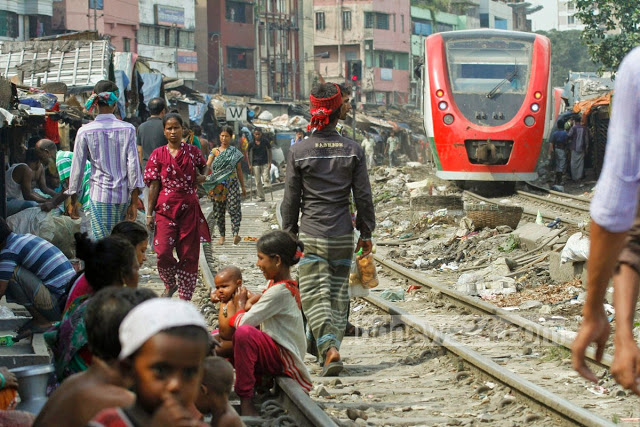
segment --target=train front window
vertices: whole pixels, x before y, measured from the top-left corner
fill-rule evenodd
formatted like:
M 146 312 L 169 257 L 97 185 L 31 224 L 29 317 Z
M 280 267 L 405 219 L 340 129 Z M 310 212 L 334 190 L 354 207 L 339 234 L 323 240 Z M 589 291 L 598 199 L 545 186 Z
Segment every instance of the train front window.
M 497 39 L 480 40 L 476 39 L 454 39 L 446 42 L 446 52 L 449 75 L 452 87 L 453 93 L 476 93 L 486 95 L 490 98 L 497 93 L 511 93 L 522 94 L 526 92 L 530 76 L 531 58 L 533 43 L 519 40 Z

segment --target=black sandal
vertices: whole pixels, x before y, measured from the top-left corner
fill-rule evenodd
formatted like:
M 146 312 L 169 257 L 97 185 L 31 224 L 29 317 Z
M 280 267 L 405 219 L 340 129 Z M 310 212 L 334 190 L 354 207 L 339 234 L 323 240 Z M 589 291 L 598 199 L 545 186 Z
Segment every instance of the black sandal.
M 178 285 L 174 285 L 173 287 L 169 288 L 165 288 L 165 290 L 162 294 L 161 297 L 167 298 L 171 298 L 173 295 L 178 289 Z

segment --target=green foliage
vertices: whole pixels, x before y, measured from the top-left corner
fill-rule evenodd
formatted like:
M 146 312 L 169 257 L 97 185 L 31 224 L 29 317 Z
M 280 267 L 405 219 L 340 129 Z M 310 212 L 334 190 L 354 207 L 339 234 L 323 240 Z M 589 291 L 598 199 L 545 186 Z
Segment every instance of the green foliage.
M 591 61 L 587 46 L 581 41 L 581 32 L 577 30 L 561 31 L 552 30 L 548 32 L 542 31 L 537 32 L 549 38 L 551 42 L 552 54 L 551 64 L 553 73 L 552 78 L 552 83 L 553 87 L 563 87 L 570 71 L 576 71 L 585 72 L 598 70 L 598 65 Z
M 582 33 L 582 38 L 588 47 L 592 60 L 601 63 L 599 71 L 616 71 L 625 55 L 632 49 L 640 43 L 640 11 L 637 0 L 575 0 L 577 11 L 575 17 L 581 21 L 586 26 Z

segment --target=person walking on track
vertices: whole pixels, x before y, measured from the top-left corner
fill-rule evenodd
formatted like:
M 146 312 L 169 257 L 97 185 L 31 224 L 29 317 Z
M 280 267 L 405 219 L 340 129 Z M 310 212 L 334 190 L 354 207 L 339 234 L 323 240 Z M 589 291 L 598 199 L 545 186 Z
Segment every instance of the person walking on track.
M 281 208 L 283 229 L 299 236 L 305 247 L 305 255 L 300 262 L 298 270 L 302 307 L 307 323 L 308 349 L 316 354 L 323 368 L 322 376 L 336 376 L 343 370 L 339 351 L 347 321 L 349 298 L 347 280 L 354 252 L 352 219 L 349 208 L 350 195 L 352 191 L 357 210 L 356 227 L 361 234 L 355 249 L 362 249 L 362 256 L 369 255 L 372 247 L 371 236 L 375 226 L 375 215 L 364 151 L 355 141 L 339 135 L 335 128 L 341 114 L 343 100 L 338 84 L 326 83 L 313 88 L 310 96 L 312 116 L 308 130 L 313 132 L 309 138 L 295 144 L 289 149 L 285 186 L 285 193 Z
M 228 210 L 231 220 L 234 244 L 238 244 L 240 240 L 239 231 L 242 217 L 241 208 L 241 196 L 246 197 L 246 190 L 240 161 L 244 158 L 242 152 L 229 144 L 234 133 L 231 126 L 223 126 L 219 134 L 220 146 L 212 150 L 206 165 L 211 168 L 212 172 L 205 180 L 204 187 L 213 201 L 213 211 L 220 234 L 219 245 L 225 244 L 225 210 Z
M 91 96 L 84 107 L 91 112 L 97 104 L 98 114 L 94 121 L 81 127 L 77 133 L 69 181 L 69 187 L 66 193 L 72 197 L 71 202 L 74 207 L 79 193 L 81 195 L 86 160 L 91 162 L 90 201 L 89 207 L 91 228 L 94 239 L 100 239 L 108 236 L 115 225 L 125 219 L 132 221 L 136 219 L 139 195 L 144 187 L 136 144 L 136 128 L 131 124 L 117 119 L 113 113 L 117 105 L 119 91 L 116 84 L 107 80 L 97 82 Z
M 198 148 L 183 141 L 183 120 L 179 114 L 169 113 L 163 119 L 165 134 L 168 144 L 154 150 L 146 165 L 144 176 L 145 183 L 150 187 L 149 196 L 149 209 L 146 222 L 151 233 L 155 230 L 154 245 L 158 258 L 158 272 L 166 287 L 163 296 L 170 297 L 178 290 L 181 299 L 190 300 L 196 285 L 198 271 L 199 243 L 210 241 L 209 230 L 197 196 L 197 183 L 204 180 L 204 176 L 200 175 L 206 168 L 205 160 Z M 177 261 L 173 255 L 174 248 L 179 256 Z

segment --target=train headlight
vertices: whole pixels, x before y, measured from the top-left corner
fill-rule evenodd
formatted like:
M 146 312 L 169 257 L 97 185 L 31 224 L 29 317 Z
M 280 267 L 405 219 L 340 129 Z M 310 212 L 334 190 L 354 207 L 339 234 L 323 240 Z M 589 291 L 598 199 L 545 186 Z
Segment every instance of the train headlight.
M 535 91 L 534 98 L 537 99 L 541 99 L 542 97 L 542 93 L 538 91 L 536 93 Z
M 448 104 L 444 101 L 442 101 L 438 103 L 438 108 L 441 110 L 446 110 L 448 106 Z
M 450 114 L 446 114 L 443 118 L 444 123 L 447 125 L 451 125 L 454 121 L 454 116 Z
M 524 120 L 525 125 L 530 127 L 534 125 L 535 123 L 535 118 L 532 116 L 526 116 Z
M 535 103 L 532 103 L 530 107 L 532 112 L 537 112 L 541 109 L 540 108 L 539 104 Z
M 436 96 L 438 97 L 442 97 L 444 95 L 444 91 L 441 89 L 440 89 L 436 91 Z

